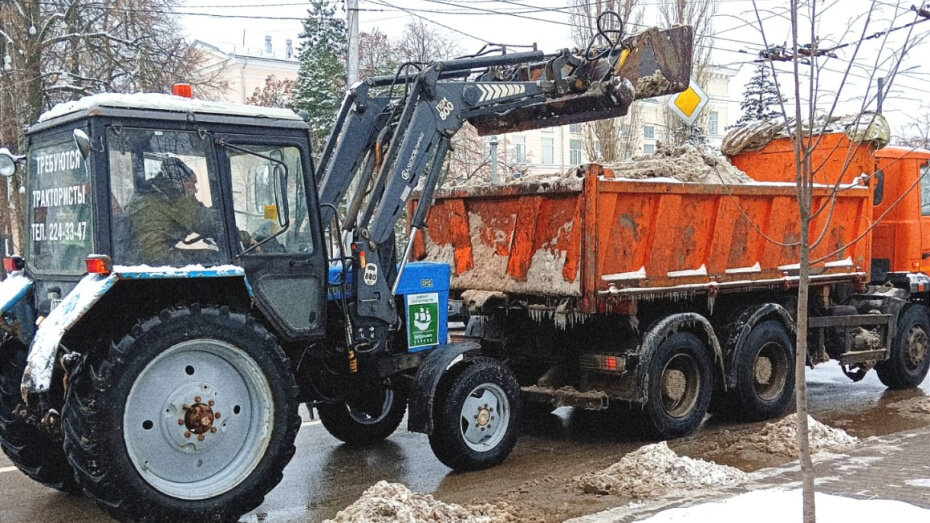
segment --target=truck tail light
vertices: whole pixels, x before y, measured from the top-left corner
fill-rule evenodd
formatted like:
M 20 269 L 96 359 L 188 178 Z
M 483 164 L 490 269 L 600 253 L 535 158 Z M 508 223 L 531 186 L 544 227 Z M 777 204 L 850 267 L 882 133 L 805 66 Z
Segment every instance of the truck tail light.
M 915 273 L 920 272 L 920 261 L 918 260 L 912 260 L 911 265 L 911 272 Z
M 90 274 L 94 274 L 109 275 L 112 271 L 112 261 L 110 257 L 105 255 L 90 255 L 85 260 L 87 272 Z
M 176 96 L 188 98 L 193 98 L 192 85 L 185 83 L 177 83 L 172 86 L 172 94 Z
M 13 255 L 15 256 L 5 257 L 3 259 L 3 268 L 5 272 L 12 272 L 24 269 L 25 263 L 22 257 Z

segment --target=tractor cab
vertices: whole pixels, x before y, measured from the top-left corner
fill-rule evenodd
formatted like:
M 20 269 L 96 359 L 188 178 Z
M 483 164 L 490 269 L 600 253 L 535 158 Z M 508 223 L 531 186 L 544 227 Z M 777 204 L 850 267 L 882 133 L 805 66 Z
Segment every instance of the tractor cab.
M 170 280 L 143 298 L 163 304 L 183 293 L 197 293 L 200 301 L 221 301 L 209 293 L 232 293 L 209 278 L 179 283 L 165 274 L 182 275 L 231 265 L 243 269 L 247 284 L 237 286 L 239 295 L 253 293 L 257 306 L 279 333 L 292 340 L 320 334 L 324 302 L 326 257 L 322 244 L 307 125 L 291 111 L 200 101 L 175 96 L 148 94 L 130 95 L 104 94 L 57 106 L 28 130 L 25 193 L 27 216 L 24 243 L 25 273 L 33 280 L 36 314 L 45 317 L 88 271 L 87 257 L 106 260 L 104 271 L 131 272 L 134 280 Z

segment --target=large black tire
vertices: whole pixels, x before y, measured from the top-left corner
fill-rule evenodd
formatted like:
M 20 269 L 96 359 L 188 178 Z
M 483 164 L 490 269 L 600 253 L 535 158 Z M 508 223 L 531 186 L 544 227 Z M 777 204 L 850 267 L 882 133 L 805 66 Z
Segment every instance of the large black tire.
M 65 449 L 81 487 L 108 513 L 119 520 L 172 521 L 231 521 L 262 503 L 265 494 L 281 481 L 283 469 L 295 452 L 294 440 L 300 425 L 296 397 L 298 392 L 288 359 L 273 336 L 250 316 L 222 309 L 194 306 L 167 310 L 136 325 L 105 353 L 88 355 L 73 374 L 64 411 Z
M 0 447 L 12 462 L 25 474 L 32 479 L 49 487 L 66 492 L 75 492 L 79 491 L 74 478 L 74 472 L 68 462 L 60 442 L 56 441 L 51 435 L 32 424 L 28 423 L 14 412 L 21 403 L 20 386 L 26 363 L 27 348 L 17 341 L 9 339 L 0 346 Z
M 891 389 L 903 389 L 916 387 L 924 380 L 930 367 L 930 311 L 926 306 L 914 304 L 904 311 L 899 318 L 889 358 L 877 364 L 875 368 L 881 382 Z
M 407 400 L 406 394 L 397 389 L 368 387 L 356 398 L 333 404 L 321 404 L 316 407 L 322 424 L 330 434 L 349 445 L 358 446 L 368 445 L 383 441 L 395 431 L 406 412 Z
M 508 366 L 491 358 L 480 357 L 457 364 L 441 381 L 434 400 L 433 427 L 429 439 L 433 452 L 442 463 L 457 471 L 477 470 L 491 467 L 500 463 L 509 455 L 517 440 L 521 410 L 521 401 L 519 384 Z
M 648 363 L 647 397 L 643 408 L 653 435 L 662 439 L 672 439 L 691 433 L 699 427 L 707 411 L 711 396 L 713 383 L 712 362 L 707 347 L 693 334 L 685 332 L 677 332 L 664 340 L 655 351 Z
M 768 320 L 759 323 L 754 326 L 739 351 L 735 356 L 736 388 L 728 393 L 734 397 L 732 402 L 737 408 L 739 417 L 753 422 L 775 418 L 785 413 L 791 405 L 794 394 L 795 376 L 794 343 L 782 324 L 776 321 Z

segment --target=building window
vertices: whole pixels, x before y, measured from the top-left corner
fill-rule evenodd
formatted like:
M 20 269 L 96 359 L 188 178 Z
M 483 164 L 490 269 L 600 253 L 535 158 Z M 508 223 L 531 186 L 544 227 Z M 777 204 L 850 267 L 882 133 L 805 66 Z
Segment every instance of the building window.
M 525 136 L 515 136 L 512 138 L 513 142 L 513 152 L 514 150 L 513 159 L 514 163 L 526 163 L 526 141 Z
M 569 125 L 569 131 L 570 133 L 574 133 L 576 134 L 581 132 L 581 124 L 579 123 L 573 123 Z
M 580 139 L 569 139 L 570 151 L 570 163 L 573 165 L 580 165 L 582 162 L 582 155 L 581 153 L 582 143 Z
M 708 135 L 718 135 L 718 128 L 719 116 L 717 111 L 712 111 L 709 113 L 708 124 Z
M 630 133 L 630 125 L 625 123 L 621 124 L 620 133 L 624 136 L 628 136 Z
M 594 143 L 594 150 L 596 158 L 596 160 L 600 160 L 603 158 L 600 140 L 595 140 Z
M 653 154 L 655 150 L 655 146 L 652 144 L 644 144 L 643 147 L 643 152 L 646 154 Z
M 545 165 L 554 165 L 554 138 L 547 138 L 543 137 L 541 140 L 541 163 Z
M 650 125 L 645 125 L 643 128 L 643 134 L 644 138 L 649 139 L 654 139 L 655 137 L 655 133 L 654 126 Z

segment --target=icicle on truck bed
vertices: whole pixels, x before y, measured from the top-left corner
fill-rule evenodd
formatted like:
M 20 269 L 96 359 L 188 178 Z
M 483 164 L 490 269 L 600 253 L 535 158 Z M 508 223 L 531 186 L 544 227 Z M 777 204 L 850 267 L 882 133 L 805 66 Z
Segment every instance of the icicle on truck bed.
M 799 226 L 794 187 L 787 183 L 755 182 L 718 154 L 685 146 L 611 166 L 587 165 L 561 176 L 532 176 L 509 184 L 454 187 L 438 191 L 427 220 L 427 230 L 416 238 L 413 257 L 450 263 L 452 291 L 487 291 L 482 296 L 518 296 L 526 303 L 547 302 L 549 314 L 558 317 L 560 304 L 564 321 L 572 322 L 571 314 L 603 313 L 637 300 L 684 297 L 701 292 L 739 292 L 783 287 L 785 278 L 797 274 Z M 812 253 L 811 259 L 826 258 L 813 267 L 819 278 L 850 279 L 854 273 L 867 272 L 870 260 L 868 241 L 842 249 L 867 228 L 872 205 L 868 188 L 856 187 L 839 192 L 825 238 Z M 827 187 L 817 187 L 813 207 L 818 208 L 828 196 Z M 820 231 L 824 224 L 817 222 L 811 229 Z

